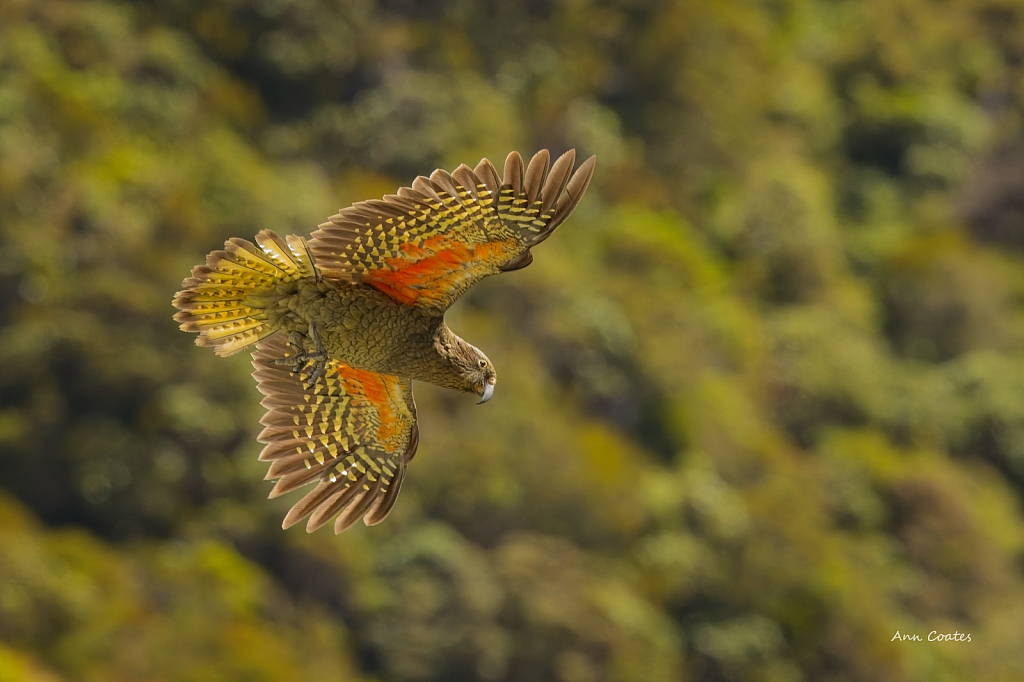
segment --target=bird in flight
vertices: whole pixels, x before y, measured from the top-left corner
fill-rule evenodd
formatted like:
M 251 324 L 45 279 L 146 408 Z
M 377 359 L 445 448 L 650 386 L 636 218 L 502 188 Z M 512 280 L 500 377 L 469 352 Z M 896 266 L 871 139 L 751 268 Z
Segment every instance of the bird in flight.
M 252 242 L 234 237 L 194 269 L 172 301 L 182 330 L 198 333 L 197 346 L 212 346 L 218 355 L 227 356 L 253 346 L 254 375 L 266 409 L 259 441 L 265 444 L 259 458 L 270 463 L 267 480 L 276 480 L 271 499 L 314 482 L 316 486 L 293 505 L 282 523 L 285 529 L 307 517 L 306 530 L 310 533 L 334 519 L 334 532 L 341 533 L 362 518 L 367 525 L 379 524 L 392 509 L 419 439 L 412 385 L 413 379 L 479 395 L 481 403 L 491 399 L 497 377 L 488 356 L 452 332 L 443 319 L 446 309 L 485 276 L 520 269 L 532 263 L 530 248 L 547 238 L 576 208 L 592 177 L 596 157 L 590 157 L 573 172 L 575 153 L 568 151 L 551 164 L 548 152 L 542 149 L 526 166 L 518 152 L 508 154 L 501 177 L 487 158 L 471 169 L 463 164 L 450 174 L 440 169 L 379 200 L 359 202 L 333 216 L 306 239 L 262 230 Z

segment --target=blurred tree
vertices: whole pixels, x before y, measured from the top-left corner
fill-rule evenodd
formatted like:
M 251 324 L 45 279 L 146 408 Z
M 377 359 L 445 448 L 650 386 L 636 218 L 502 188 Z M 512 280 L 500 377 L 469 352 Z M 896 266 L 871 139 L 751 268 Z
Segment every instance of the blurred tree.
M 0 666 L 0 680 L 218 680 L 222 679 L 541 680 L 1014 680 L 1022 677 L 1024 523 L 1024 338 L 1019 166 L 1024 105 L 1024 5 L 1011 1 L 569 0 L 558 2 L 239 0 L 7 0 L 0 4 Z M 544 146 L 599 154 L 598 175 L 585 203 L 525 271 L 483 282 L 452 313 L 452 325 L 489 351 L 503 380 L 494 402 L 482 410 L 442 390 L 418 389 L 423 434 L 416 473 L 387 524 L 337 538 L 276 528 L 289 500 L 266 501 L 254 440 L 260 413 L 245 357 L 217 360 L 176 331 L 169 299 L 190 267 L 229 236 L 249 236 L 263 228 L 305 234 L 340 205 L 393 191 L 417 173 Z M 971 643 L 891 643 L 896 632 L 972 632 Z

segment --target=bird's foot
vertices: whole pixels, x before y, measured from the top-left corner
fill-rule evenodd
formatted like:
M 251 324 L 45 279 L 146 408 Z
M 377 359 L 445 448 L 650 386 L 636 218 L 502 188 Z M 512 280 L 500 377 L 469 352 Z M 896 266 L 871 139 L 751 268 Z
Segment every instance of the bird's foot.
M 275 364 L 282 366 L 290 366 L 294 374 L 301 374 L 305 372 L 305 387 L 310 390 L 324 374 L 328 357 L 321 340 L 316 325 L 310 322 L 308 336 L 297 332 L 292 332 L 289 336 L 289 344 L 297 353 L 288 357 L 275 360 Z M 312 344 L 312 350 L 307 350 L 307 341 Z

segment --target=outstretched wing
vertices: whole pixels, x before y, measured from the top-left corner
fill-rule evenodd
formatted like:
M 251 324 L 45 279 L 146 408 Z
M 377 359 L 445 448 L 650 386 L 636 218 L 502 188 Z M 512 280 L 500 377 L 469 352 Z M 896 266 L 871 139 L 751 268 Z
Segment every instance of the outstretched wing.
M 317 486 L 291 508 L 282 525 L 287 528 L 309 515 L 306 530 L 311 533 L 337 515 L 334 525 L 335 533 L 343 532 L 361 517 L 368 526 L 382 522 L 394 505 L 408 465 L 417 450 L 418 432 L 411 380 L 356 369 L 332 360 L 323 375 L 310 389 L 305 388 L 306 373 L 293 374 L 290 367 L 278 365 L 274 361 L 295 354 L 279 333 L 260 342 L 252 358 L 259 391 L 265 395 L 261 404 L 268 409 L 259 441 L 266 444 L 259 459 L 271 462 L 267 480 L 278 479 L 269 497 L 273 498 L 315 481 Z
M 533 261 L 529 249 L 549 236 L 577 206 L 592 177 L 595 157 L 588 158 L 573 174 L 574 150 L 560 156 L 549 169 L 549 153 L 545 149 L 535 155 L 525 170 L 521 156 L 513 151 L 506 160 L 502 180 L 488 159 L 484 159 L 472 170 L 463 164 L 451 174 L 439 169 L 428 178 L 420 176 L 411 185 L 379 200 L 359 202 L 333 216 L 313 233 L 308 245 L 324 277 L 365 283 L 408 305 L 445 310 L 474 284 L 486 276 L 523 267 Z

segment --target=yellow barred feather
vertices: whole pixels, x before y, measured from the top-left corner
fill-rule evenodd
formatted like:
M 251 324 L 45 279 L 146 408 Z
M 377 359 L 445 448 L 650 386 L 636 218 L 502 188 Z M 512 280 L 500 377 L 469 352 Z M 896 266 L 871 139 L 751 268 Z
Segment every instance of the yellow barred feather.
M 183 331 L 199 333 L 195 343 L 200 346 L 213 346 L 217 355 L 228 356 L 246 348 L 276 331 L 268 324 L 264 310 L 267 296 L 276 297 L 275 289 L 281 284 L 317 276 L 314 262 L 304 239 L 293 234 L 283 239 L 270 230 L 263 230 L 256 237 L 257 244 L 238 238 L 227 240 L 224 250 L 209 253 L 206 264 L 193 269 L 192 276 L 184 280 L 181 290 L 172 302 L 180 311 L 174 317 Z
M 260 421 L 265 427 L 257 439 L 266 444 L 259 459 L 271 462 L 266 478 L 277 481 L 269 496 L 274 498 L 317 481 L 317 486 L 291 508 L 282 524 L 285 529 L 308 517 L 306 531 L 313 532 L 335 517 L 334 531 L 340 533 L 362 518 L 367 525 L 376 525 L 388 515 L 396 500 L 407 466 L 417 450 L 418 434 L 411 380 L 351 368 L 335 360 L 328 361 L 326 371 L 308 388 L 306 372 L 295 373 L 276 362 L 293 352 L 281 337 L 272 337 L 260 342 L 252 358 L 259 391 L 266 396 L 261 403 L 268 411 Z
M 575 208 L 592 178 L 595 161 L 591 156 L 573 172 L 575 151 L 566 152 L 551 165 L 549 152 L 541 150 L 524 169 L 523 159 L 516 151 L 507 156 L 501 179 L 491 162 L 483 158 L 474 170 L 463 164 L 450 174 L 440 169 L 381 199 L 359 202 L 333 216 L 311 235 L 309 246 L 325 278 L 368 284 L 406 305 L 444 310 L 483 277 L 524 267 L 533 262 L 529 249 L 547 238 Z

